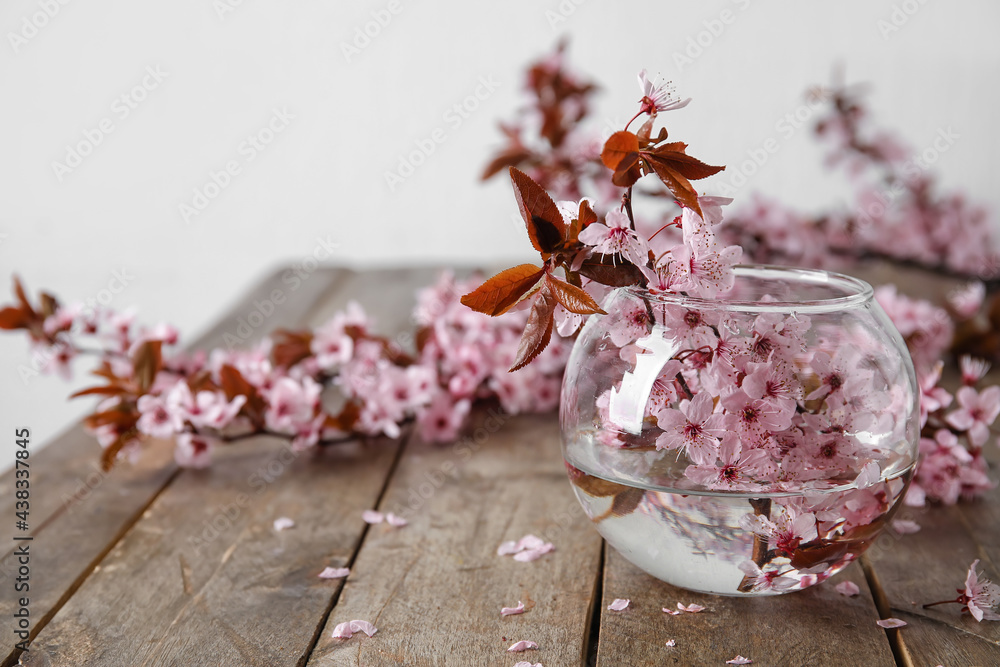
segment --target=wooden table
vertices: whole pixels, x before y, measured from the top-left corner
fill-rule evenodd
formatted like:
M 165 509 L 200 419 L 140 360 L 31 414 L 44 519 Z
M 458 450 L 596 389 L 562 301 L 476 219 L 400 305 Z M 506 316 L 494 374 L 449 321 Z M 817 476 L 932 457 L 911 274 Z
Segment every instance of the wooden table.
M 411 434 L 397 441 L 360 442 L 318 453 L 294 454 L 277 440 L 261 438 L 220 450 L 210 470 L 178 470 L 167 442 L 150 447 L 137 463 L 99 473 L 97 443 L 77 427 L 32 455 L 31 649 L 19 658 L 26 665 L 261 665 L 510 665 L 525 659 L 545 665 L 722 665 L 740 653 L 760 665 L 1000 665 L 1000 623 L 977 623 L 955 605 L 922 610 L 920 603 L 953 597 L 974 557 L 995 581 L 1000 573 L 1000 490 L 980 502 L 901 513 L 924 527 L 918 534 L 884 534 L 864 559 L 825 585 L 777 598 L 741 599 L 692 594 L 652 579 L 607 548 L 574 500 L 561 460 L 555 414 L 499 418 L 481 409 L 474 417 L 490 436 L 471 457 L 453 446 L 427 445 Z M 272 290 L 282 290 L 286 301 L 254 334 L 263 335 L 275 327 L 317 326 L 353 297 L 377 318 L 383 334 L 408 330 L 414 288 L 432 282 L 434 270 L 356 271 L 323 268 L 314 272 L 294 291 L 275 273 L 260 284 L 195 345 L 214 346 Z M 4 665 L 15 664 L 13 579 L 18 567 L 8 536 L 0 573 Z M 555 543 L 556 551 L 528 564 L 495 555 L 498 544 L 531 532 Z M 334 625 L 354 619 L 370 620 L 380 629 L 373 638 L 331 639 Z M 364 524 L 360 513 L 369 508 L 397 512 L 411 520 L 403 529 Z M 10 472 L 0 480 L 0 515 L 14 524 L 14 477 Z M 679 602 L 704 604 L 709 611 L 672 617 L 660 611 Z M 322 580 L 316 575 L 327 566 L 352 568 L 347 580 Z M 522 638 L 538 642 L 539 650 L 513 655 L 506 648 Z M 882 630 L 875 621 L 892 615 L 910 624 L 901 630 Z M 855 581 L 862 593 L 850 599 L 833 590 L 843 580 Z M 501 617 L 499 610 L 522 600 L 529 609 L 524 615 Z M 276 533 L 271 523 L 282 515 L 295 519 L 295 528 Z M 614 598 L 632 599 L 624 613 L 605 610 Z

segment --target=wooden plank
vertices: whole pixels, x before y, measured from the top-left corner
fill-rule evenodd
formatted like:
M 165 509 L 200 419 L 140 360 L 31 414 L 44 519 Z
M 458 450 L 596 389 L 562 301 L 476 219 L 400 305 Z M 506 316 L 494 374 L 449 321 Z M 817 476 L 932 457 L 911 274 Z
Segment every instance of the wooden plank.
M 724 665 L 738 654 L 753 660 L 754 667 L 824 664 L 839 665 L 891 666 L 895 663 L 883 630 L 876 625 L 877 612 L 860 567 L 855 563 L 829 581 L 805 590 L 778 596 L 748 598 L 716 596 L 689 592 L 652 578 L 608 546 L 605 565 L 597 666 L 669 664 L 691 666 Z M 665 607 L 676 609 L 676 603 L 704 605 L 707 611 L 671 616 L 660 611 Z M 854 581 L 862 591 L 859 596 L 848 598 L 836 592 L 833 586 L 843 580 Z M 608 611 L 605 607 L 616 598 L 631 599 L 629 607 L 621 612 Z M 671 638 L 677 643 L 673 648 L 665 645 Z
M 894 632 L 906 665 L 1000 665 L 1000 622 L 977 622 L 968 614 L 961 614 L 959 604 L 922 609 L 923 604 L 957 597 L 956 588 L 963 588 L 968 567 L 975 558 L 981 559 L 980 568 L 993 582 L 1000 581 L 1000 550 L 997 545 L 1000 528 L 1000 489 L 995 489 L 978 502 L 945 507 L 932 507 L 921 510 L 907 508 L 903 515 L 921 525 L 920 532 L 900 537 L 893 549 L 877 550 L 870 557 L 871 568 L 884 595 L 884 613 L 906 621 L 910 625 Z
M 405 516 L 411 524 L 398 530 L 382 524 L 370 530 L 349 577 L 308 664 L 314 667 L 334 665 L 500 665 L 508 667 L 522 658 L 548 665 L 571 665 L 583 662 L 602 542 L 570 491 L 560 451 L 558 421 L 554 414 L 506 417 L 481 411 L 475 414 L 471 440 L 443 446 L 416 441 L 409 443 L 379 509 Z M 519 539 L 530 532 L 552 542 L 557 550 L 527 564 L 495 553 L 503 541 Z M 361 635 L 345 641 L 331 638 L 335 624 L 356 619 L 369 620 L 380 630 L 372 639 Z M 507 647 L 522 639 L 537 642 L 539 649 L 521 654 L 507 653 Z M 501 617 L 501 606 L 515 606 L 520 599 L 529 610 L 521 615 Z
M 325 565 L 342 566 L 350 560 L 366 528 L 359 514 L 376 502 L 395 457 L 398 443 L 352 444 L 319 454 L 297 454 L 267 438 L 255 438 L 223 449 L 222 458 L 208 471 L 185 471 L 156 501 L 35 641 L 32 652 L 46 655 L 53 664 L 200 665 L 209 655 L 220 664 L 269 665 L 297 664 L 310 646 L 340 584 L 316 577 Z M 327 317 L 331 300 L 342 307 L 349 297 L 378 301 L 366 309 L 386 325 L 390 333 L 408 325 L 413 283 L 431 277 L 431 271 L 388 271 L 347 276 L 321 305 L 314 308 L 301 324 L 314 326 Z M 297 522 L 294 529 L 276 534 L 271 524 L 280 516 L 290 516 Z M 109 609 L 128 609 L 110 621 L 111 632 L 100 629 Z M 81 637 L 96 634 L 100 641 L 80 641 Z
M 123 463 L 106 476 L 95 466 L 99 448 L 91 436 L 76 427 L 32 457 L 32 517 L 47 517 L 33 532 L 31 566 L 35 576 L 30 584 L 31 632 L 35 636 L 152 501 L 172 479 L 176 469 L 172 459 L 172 445 L 165 443 L 153 447 L 134 465 Z M 316 300 L 329 291 L 338 277 L 346 275 L 344 270 L 322 270 L 311 284 L 305 285 L 284 303 L 274 321 L 300 322 Z M 224 317 L 218 325 L 199 338 L 195 345 L 213 344 L 234 326 L 233 320 L 248 313 L 262 294 L 270 294 L 280 281 L 280 271 L 266 278 Z M 16 601 L 12 595 L 0 596 L 0 608 L 5 636 L 13 637 L 12 615 Z M 0 563 L 0 578 L 17 570 L 12 548 Z M 4 653 L 3 664 L 13 664 L 16 652 Z M 0 582 L 5 588 L 12 583 L 5 580 Z

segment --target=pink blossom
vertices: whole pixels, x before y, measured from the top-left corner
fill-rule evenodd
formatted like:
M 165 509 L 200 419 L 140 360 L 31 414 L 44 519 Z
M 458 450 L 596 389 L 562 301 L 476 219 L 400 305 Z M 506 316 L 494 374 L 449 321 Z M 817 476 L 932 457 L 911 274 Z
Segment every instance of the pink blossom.
M 211 463 L 211 452 L 216 442 L 216 438 L 187 432 L 179 434 L 176 439 L 175 450 L 175 459 L 178 465 L 182 467 L 199 469 L 208 467 Z
M 517 642 L 509 647 L 507 650 L 509 652 L 522 652 L 526 650 L 533 649 L 537 649 L 538 647 L 537 643 L 527 640 L 523 640 Z
M 816 516 L 812 513 L 801 513 L 791 505 L 787 506 L 774 504 L 770 518 L 757 514 L 745 514 L 739 519 L 740 526 L 759 536 L 767 538 L 770 546 L 790 558 L 801 545 L 814 541 L 818 538 Z
M 630 600 L 626 599 L 615 599 L 612 603 L 608 605 L 607 609 L 611 611 L 623 611 L 629 606 Z
M 975 316 L 983 304 L 986 293 L 985 285 L 980 281 L 974 281 L 965 285 L 950 292 L 947 297 L 949 303 L 957 315 L 963 319 L 969 319 Z
M 320 405 L 321 386 L 308 376 L 297 380 L 287 377 L 282 377 L 275 382 L 266 396 L 268 403 L 265 413 L 265 421 L 269 429 L 282 433 L 297 433 L 303 425 L 311 424 L 317 415 Z
M 220 431 L 233 420 L 247 400 L 246 396 L 237 396 L 229 402 L 221 391 L 200 391 L 193 395 L 186 382 L 181 381 L 176 383 L 166 396 L 166 408 L 175 423 L 188 421 L 196 428 L 212 428 Z
M 327 566 L 318 576 L 319 578 L 326 579 L 334 579 L 349 577 L 350 572 L 349 568 L 335 568 Z
M 929 414 L 950 406 L 953 397 L 944 389 L 938 386 L 943 368 L 943 363 L 939 359 L 928 372 L 918 374 L 918 382 L 921 393 L 920 400 L 920 426 L 925 427 Z
M 361 620 L 353 620 L 348 622 L 342 622 L 336 626 L 332 634 L 332 638 L 347 639 L 352 637 L 354 632 L 364 632 L 369 638 L 378 632 L 377 628 L 369 622 Z
M 777 432 L 785 430 L 791 426 L 792 417 L 795 413 L 795 406 L 786 402 L 776 403 L 751 398 L 741 389 L 734 392 L 722 399 L 722 404 L 729 416 L 729 426 L 744 435 L 760 434 L 765 431 Z
M 659 112 L 680 109 L 688 105 L 692 99 L 681 100 L 675 96 L 671 81 L 657 86 L 655 80 L 651 81 L 647 75 L 647 71 L 644 69 L 639 72 L 639 85 L 643 96 L 640 102 L 641 107 L 639 113 L 654 115 Z
M 522 601 L 519 601 L 516 607 L 502 607 L 501 612 L 500 612 L 502 616 L 517 615 L 521 614 L 525 611 L 525 607 Z
M 743 489 L 752 488 L 750 483 L 773 472 L 773 465 L 767 452 L 761 449 L 742 450 L 739 437 L 733 433 L 727 433 L 720 443 L 718 461 L 709 465 L 693 465 L 686 468 L 685 474 L 688 478 L 711 489 Z
M 960 359 L 960 366 L 963 385 L 973 386 L 986 376 L 991 367 L 991 363 L 982 359 L 977 359 L 967 355 L 963 355 Z
M 965 583 L 964 600 L 968 610 L 975 619 L 980 622 L 984 619 L 989 620 L 1000 620 L 1000 615 L 992 609 L 1000 604 L 1000 587 L 976 572 L 976 568 L 980 559 L 975 559 L 970 566 Z
M 417 420 L 421 436 L 426 442 L 448 442 L 456 439 L 472 404 L 468 399 L 454 400 L 448 393 L 440 392 Z
M 956 397 L 959 407 L 946 416 L 946 421 L 955 428 L 962 431 L 967 431 L 970 442 L 976 446 L 982 446 L 989 439 L 989 428 L 1000 412 L 1000 386 L 991 386 L 980 392 L 969 386 L 963 386 L 958 390 Z
M 620 254 L 636 266 L 644 266 L 648 261 L 648 248 L 645 242 L 641 240 L 631 226 L 627 215 L 619 210 L 613 210 L 608 212 L 605 220 L 607 224 L 596 222 L 591 224 L 579 234 L 579 239 L 582 243 L 594 247 L 595 251 L 609 255 Z
M 319 367 L 326 371 L 332 371 L 347 363 L 352 357 L 354 349 L 354 341 L 345 331 L 343 317 L 335 317 L 325 325 L 317 329 L 310 344 L 310 350 L 315 357 Z
M 720 251 L 693 249 L 683 243 L 674 247 L 668 255 L 669 279 L 672 289 L 687 292 L 694 296 L 713 299 L 720 293 L 732 289 L 735 281 L 734 267 L 742 260 L 742 248 L 738 246 L 729 246 Z
M 679 449 L 687 452 L 692 461 L 699 464 L 708 464 L 716 459 L 718 441 L 726 432 L 724 415 L 713 412 L 714 408 L 712 397 L 706 392 L 700 392 L 694 399 L 682 401 L 678 409 L 667 409 L 657 413 L 657 424 L 663 432 L 656 439 L 656 449 Z
M 792 570 L 788 568 L 783 569 L 769 564 L 763 569 L 753 561 L 748 560 L 740 563 L 738 567 L 749 579 L 751 592 L 760 592 L 772 590 L 777 591 L 791 590 L 800 583 L 794 578 L 782 575 Z
M 279 532 L 293 527 L 295 526 L 295 522 L 291 518 L 285 517 L 280 517 L 275 519 L 273 523 L 274 530 Z
M 140 415 L 136 427 L 144 433 L 156 438 L 168 439 L 177 431 L 183 429 L 183 420 L 177 414 L 170 411 L 163 397 L 146 394 L 138 398 L 137 405 Z

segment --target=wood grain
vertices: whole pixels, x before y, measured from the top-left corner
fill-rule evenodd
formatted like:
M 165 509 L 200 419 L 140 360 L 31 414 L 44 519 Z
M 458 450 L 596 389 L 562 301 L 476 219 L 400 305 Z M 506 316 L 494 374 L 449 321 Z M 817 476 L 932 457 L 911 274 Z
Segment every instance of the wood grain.
M 547 665 L 576 665 L 582 662 L 602 542 L 570 491 L 560 452 L 558 422 L 554 415 L 525 415 L 509 418 L 478 412 L 468 441 L 443 446 L 414 441 L 408 445 L 380 508 L 403 515 L 411 524 L 401 529 L 374 525 L 361 549 L 353 571 L 309 661 L 309 666 L 352 665 L 376 666 L 391 665 L 495 665 L 507 667 L 524 658 Z M 552 542 L 557 550 L 525 564 L 495 553 L 502 541 L 519 539 L 530 532 Z M 369 620 L 380 629 L 372 639 L 360 634 L 346 641 L 330 637 L 335 624 L 356 619 Z M 534 640 L 540 648 L 518 655 L 505 650 L 519 640 Z M 501 606 L 515 606 L 520 599 L 528 609 L 523 615 L 501 617 Z
M 350 561 L 366 528 L 359 513 L 376 502 L 399 443 L 381 442 L 341 446 L 319 453 L 298 454 L 268 438 L 254 438 L 223 449 L 211 470 L 183 472 L 155 502 L 36 640 L 32 651 L 44 652 L 53 665 L 180 665 L 201 664 L 210 658 L 213 664 L 271 665 L 296 664 L 307 651 L 341 582 L 321 580 L 316 576 L 326 565 L 343 566 Z M 332 308 L 343 307 L 349 298 L 365 299 L 367 311 L 382 321 L 389 335 L 408 326 L 413 283 L 431 278 L 431 271 L 390 271 L 371 274 L 345 274 L 304 319 L 284 325 L 319 325 Z M 271 524 L 281 515 L 297 521 L 294 529 L 276 533 Z M 407 284 L 407 290 L 390 290 L 394 284 Z
M 100 449 L 93 437 L 77 426 L 32 456 L 32 515 L 33 520 L 32 567 L 34 574 L 30 590 L 33 637 L 42 628 L 169 482 L 175 474 L 171 443 L 153 444 L 136 465 L 123 463 L 106 475 L 95 465 Z M 311 312 L 315 304 L 346 271 L 324 269 L 316 272 L 314 279 L 292 294 L 271 319 L 252 333 L 249 340 L 282 323 L 301 321 Z M 213 327 L 194 342 L 192 347 L 223 344 L 226 333 L 235 331 L 237 318 L 246 316 L 265 295 L 272 295 L 281 283 L 281 272 L 275 272 L 256 286 Z M 11 622 L 15 598 L 4 594 L 0 599 L 0 613 L 5 637 L 13 636 Z M 6 579 L 15 564 L 11 549 L 0 562 L 0 583 L 6 591 L 12 583 Z M 3 665 L 12 664 L 17 654 L 9 648 L 3 654 Z M 13 494 L 3 493 L 3 499 L 6 503 Z M 4 476 L 4 485 L 10 484 L 9 476 Z
M 778 596 L 747 598 L 714 596 L 685 591 L 650 577 L 609 547 L 605 563 L 598 660 L 599 667 L 654 664 L 695 666 L 724 664 L 739 654 L 753 660 L 753 666 L 840 665 L 890 666 L 895 664 L 885 633 L 875 623 L 878 617 L 862 571 L 856 563 L 826 583 L 798 592 Z M 661 612 L 663 607 L 676 609 L 676 603 L 705 605 L 707 611 L 672 616 Z M 836 592 L 834 585 L 846 579 L 857 583 L 862 593 L 850 599 Z M 629 607 L 621 612 L 608 611 L 605 607 L 615 598 L 631 599 Z M 675 648 L 664 645 L 670 638 L 676 640 Z

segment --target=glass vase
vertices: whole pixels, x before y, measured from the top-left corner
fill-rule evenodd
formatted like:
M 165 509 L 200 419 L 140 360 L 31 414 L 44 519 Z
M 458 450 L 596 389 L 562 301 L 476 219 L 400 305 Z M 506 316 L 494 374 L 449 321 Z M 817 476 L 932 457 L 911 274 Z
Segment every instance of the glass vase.
M 606 315 L 593 315 L 585 324 L 570 355 L 563 384 L 560 415 L 564 456 L 573 490 L 599 532 L 623 556 L 653 576 L 686 589 L 725 595 L 767 595 L 799 590 L 831 577 L 860 555 L 884 529 L 904 495 L 916 463 L 919 427 L 918 393 L 913 367 L 902 338 L 873 298 L 872 287 L 860 280 L 830 272 L 761 266 L 737 267 L 734 287 L 713 301 L 625 286 L 611 293 L 603 305 Z

